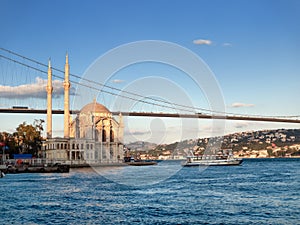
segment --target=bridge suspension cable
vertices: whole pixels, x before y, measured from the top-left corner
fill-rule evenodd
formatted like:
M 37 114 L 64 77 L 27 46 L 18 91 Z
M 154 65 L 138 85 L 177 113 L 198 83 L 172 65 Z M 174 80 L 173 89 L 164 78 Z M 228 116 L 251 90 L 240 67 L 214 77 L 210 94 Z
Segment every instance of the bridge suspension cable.
M 181 109 L 156 103 L 150 102 L 144 100 L 131 97 L 122 95 L 101 89 L 95 87 L 90 85 L 85 84 L 72 80 L 71 81 L 72 83 L 86 87 L 94 90 L 112 95 L 117 96 L 128 99 L 147 104 L 152 105 L 158 106 L 171 109 L 177 109 L 181 111 L 191 112 L 193 113 L 196 112 L 191 110 L 185 109 Z M 0 57 L 13 62 L 37 71 L 42 73 L 47 74 L 47 72 L 38 68 L 32 66 L 14 59 L 12 59 L 1 54 L 0 53 Z M 129 94 L 140 97 L 146 98 L 150 100 L 154 100 L 158 102 L 162 102 L 170 104 L 169 102 L 156 99 L 148 97 L 144 97 L 144 96 L 129 92 L 126 92 Z M 35 63 L 38 63 L 39 65 L 47 67 L 47 65 L 30 59 L 26 57 L 23 58 L 25 59 Z M 97 83 L 96 84 L 110 88 L 116 90 L 122 91 L 123 90 L 119 89 L 105 85 L 95 82 Z M 63 80 L 64 78 L 63 76 L 55 75 L 57 74 L 52 74 L 53 77 Z M 72 74 L 70 74 L 70 77 L 73 77 L 80 78 L 80 76 Z M 52 68 L 53 70 L 64 73 L 64 71 L 54 68 Z M 89 83 L 96 83 L 87 79 L 82 79 L 89 82 Z M 190 107 L 184 106 L 187 108 L 192 108 Z M 172 104 L 175 105 L 179 105 L 177 104 Z M 17 56 L 21 56 L 19 55 L 17 54 Z
M 74 77 L 80 79 L 89 83 L 98 85 L 101 87 L 109 88 L 109 89 L 122 92 L 127 94 L 133 96 L 141 98 L 148 99 L 152 101 L 170 105 L 173 105 L 166 108 L 176 109 L 175 108 L 174 106 L 180 107 L 179 110 L 184 111 L 195 113 L 195 111 L 199 110 L 204 112 L 213 113 L 219 113 L 223 114 L 226 112 L 220 112 L 206 109 L 198 107 L 193 107 L 185 105 L 175 103 L 171 103 L 167 101 L 166 100 L 153 98 L 154 97 L 143 96 L 139 94 L 127 91 L 117 88 L 104 84 L 87 79 L 75 74 L 71 73 L 70 72 L 70 77 Z M 89 88 L 109 94 L 115 95 L 118 96 L 132 100 L 134 100 L 148 104 L 164 107 L 166 107 L 166 105 L 157 104 L 145 102 L 146 101 L 126 96 L 121 96 L 117 94 L 100 89 L 93 87 L 95 86 L 86 85 L 75 81 L 71 81 L 74 83 Z M 21 55 L 12 51 L 2 48 L 0 48 L 0 49 L 9 53 L 16 56 L 45 67 L 49 66 L 45 64 Z M 64 71 L 56 68 L 52 66 L 52 70 L 62 73 L 64 73 Z M 52 75 L 57 78 L 63 79 L 63 77 Z M 16 59 L 13 61 L 17 63 Z M 22 64 L 26 67 L 27 65 Z M 39 72 L 45 72 L 43 71 L 39 70 L 41 71 Z
M 154 97 L 143 96 L 139 94 L 127 91 L 117 88 L 104 84 L 87 79 L 75 74 L 70 73 L 70 77 L 73 77 L 89 83 L 90 85 L 78 82 L 74 80 L 71 80 L 72 83 L 104 93 L 132 100 L 143 103 L 148 104 L 153 106 L 153 105 L 174 110 L 183 111 L 193 113 L 205 112 L 206 113 L 214 114 L 214 113 L 223 115 L 240 116 L 249 116 L 249 115 L 234 113 L 211 110 L 199 107 L 194 107 L 166 101 L 167 100 L 152 98 Z M 24 56 L 7 49 L 0 47 L 0 50 L 4 51 L 10 54 L 21 58 L 44 67 L 48 67 L 49 66 L 38 61 Z M 8 57 L 1 54 L 0 53 L 0 57 L 13 62 L 42 73 L 47 74 L 47 72 L 45 71 L 20 61 Z M 107 88 L 112 90 L 121 92 L 126 94 L 130 96 L 127 96 L 118 94 L 111 91 L 103 90 L 103 88 Z M 59 79 L 64 80 L 64 77 L 52 73 L 52 76 Z M 54 67 L 51 69 L 60 73 L 64 73 L 64 71 Z M 277 116 L 275 117 L 287 118 L 300 117 L 300 116 Z M 258 117 L 271 118 L 275 116 L 272 116 L 250 115 L 253 116 Z M 145 100 L 146 99 L 155 102 L 150 102 Z M 102 89 L 98 87 L 97 86 L 103 87 Z M 138 99 L 142 97 L 143 99 Z M 96 84 L 96 87 L 93 85 Z

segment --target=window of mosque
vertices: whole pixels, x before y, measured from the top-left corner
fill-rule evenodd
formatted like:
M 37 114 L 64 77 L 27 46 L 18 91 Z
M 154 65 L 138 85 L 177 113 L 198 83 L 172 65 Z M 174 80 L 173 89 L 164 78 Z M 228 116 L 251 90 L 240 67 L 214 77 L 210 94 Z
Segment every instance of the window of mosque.
M 61 149 L 64 149 L 64 146 L 62 142 L 61 147 Z
M 102 130 L 102 142 L 106 142 L 106 130 Z
M 84 149 L 84 145 L 85 144 L 81 143 L 81 149 Z
M 86 149 L 89 149 L 89 144 L 86 144 Z
M 56 149 L 59 149 L 59 144 L 57 144 Z
M 98 143 L 99 139 L 99 131 L 97 130 L 95 130 L 95 141 L 97 141 Z
M 112 129 L 110 131 L 110 142 L 114 142 L 114 133 Z

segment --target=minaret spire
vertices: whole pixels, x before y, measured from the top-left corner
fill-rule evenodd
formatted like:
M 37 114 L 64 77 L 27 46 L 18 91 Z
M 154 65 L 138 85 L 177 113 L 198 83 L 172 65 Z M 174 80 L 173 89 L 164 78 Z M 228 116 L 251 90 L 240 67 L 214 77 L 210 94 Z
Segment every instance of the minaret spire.
M 70 119 L 69 102 L 69 91 L 70 87 L 69 76 L 69 71 L 70 67 L 69 66 L 68 53 L 66 53 L 65 71 L 65 75 L 64 86 L 64 136 L 65 138 L 69 138 L 70 132 Z
M 52 84 L 52 74 L 51 61 L 49 57 L 48 66 L 48 80 L 46 89 L 47 93 L 47 138 L 52 138 L 52 93 L 53 89 Z
M 68 53 L 66 51 L 66 64 L 69 64 L 68 59 Z
M 123 141 L 124 129 L 124 125 L 122 113 L 120 111 L 119 116 L 119 127 L 118 132 L 119 130 L 118 134 L 119 142 L 123 143 L 124 139 Z

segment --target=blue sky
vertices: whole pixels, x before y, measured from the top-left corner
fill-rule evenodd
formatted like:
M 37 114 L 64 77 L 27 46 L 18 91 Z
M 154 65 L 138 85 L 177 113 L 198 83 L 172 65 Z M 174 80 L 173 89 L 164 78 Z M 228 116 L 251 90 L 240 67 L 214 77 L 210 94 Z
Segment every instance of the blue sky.
M 52 66 L 64 69 L 64 59 L 66 50 L 70 55 L 71 73 L 83 75 L 87 69 L 97 58 L 113 48 L 132 42 L 144 40 L 160 40 L 175 43 L 188 49 L 203 59 L 203 60 L 213 72 L 223 94 L 227 112 L 264 115 L 300 115 L 300 90 L 299 86 L 300 82 L 300 1 L 287 0 L 241 0 L 223 1 L 219 0 L 163 1 L 61 1 L 57 0 L 45 1 L 1 0 L 0 5 L 0 21 L 1 29 L 0 42 L 2 47 L 45 63 L 51 56 Z M 183 88 L 196 106 L 208 108 L 210 103 L 203 101 L 204 95 L 195 91 L 190 81 L 174 76 L 175 70 L 166 66 L 152 65 L 136 65 L 111 76 L 116 80 L 120 80 L 124 82 L 108 84 L 123 89 L 136 80 L 151 76 L 161 76 L 174 82 Z M 279 127 L 298 127 L 285 124 L 264 124 L 227 122 L 228 132 Z M 16 117 L 1 115 L 2 129 L 10 130 L 7 118 Z M 208 121 L 198 122 L 202 130 L 198 133 L 205 136 L 205 129 L 210 126 Z M 26 81 L 18 80 L 11 84 L 5 79 L 6 85 L 15 85 L 33 81 L 37 77 L 33 76 Z M 134 125 L 134 131 L 149 133 L 149 127 Z M 31 117 L 13 119 L 15 127 L 24 120 L 33 121 Z M 175 123 L 164 120 L 164 127 L 170 127 Z M 207 40 L 202 44 L 195 44 L 199 40 Z M 55 128 L 59 134 L 60 127 L 58 123 Z M 176 139 L 171 137 L 164 141 L 169 142 Z M 144 124 L 152 124 L 146 118 Z M 109 96 L 102 101 L 110 102 Z M 1 100 L 4 106 L 8 100 Z

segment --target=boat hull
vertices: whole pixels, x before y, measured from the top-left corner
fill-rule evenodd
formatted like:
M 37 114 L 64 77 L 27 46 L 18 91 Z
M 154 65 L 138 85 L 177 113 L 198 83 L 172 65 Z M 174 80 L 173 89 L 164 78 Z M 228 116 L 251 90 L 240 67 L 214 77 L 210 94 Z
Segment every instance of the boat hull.
M 134 166 L 146 166 L 157 165 L 157 162 L 153 161 L 137 161 L 133 162 L 126 162 L 127 165 Z
M 185 167 L 200 166 L 233 166 L 242 165 L 240 164 L 244 161 L 241 159 L 235 159 L 231 160 L 199 160 L 190 162 L 186 162 L 182 165 Z

